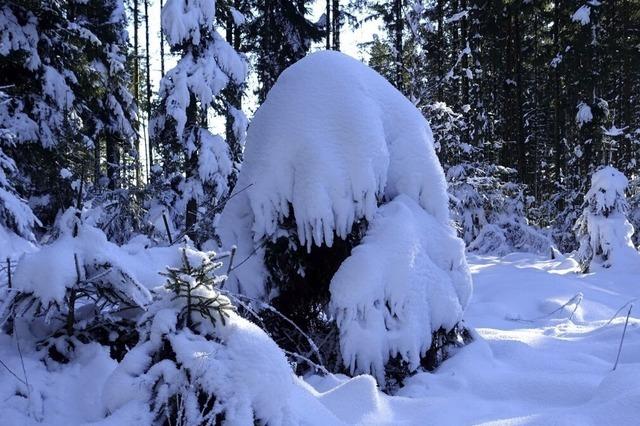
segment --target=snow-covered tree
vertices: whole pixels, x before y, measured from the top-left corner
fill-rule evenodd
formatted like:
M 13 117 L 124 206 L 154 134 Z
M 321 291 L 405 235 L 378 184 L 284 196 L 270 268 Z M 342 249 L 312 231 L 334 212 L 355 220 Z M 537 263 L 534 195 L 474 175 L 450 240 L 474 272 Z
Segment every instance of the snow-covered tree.
M 15 168 L 11 171 L 10 162 L 3 161 L 4 174 L 10 181 L 5 189 L 25 200 L 46 226 L 51 226 L 58 212 L 67 208 L 76 201 L 77 190 L 69 184 L 86 188 L 91 180 L 96 188 L 103 186 L 103 174 L 110 178 L 108 184 L 112 189 L 124 180 L 119 170 L 122 159 L 137 157 L 132 146 L 136 137 L 132 123 L 136 118 L 136 107 L 127 89 L 128 77 L 125 67 L 127 50 L 126 19 L 121 0 L 56 2 L 47 0 L 40 2 L 2 2 L 0 22 L 3 37 L 0 49 L 1 85 L 4 94 L 0 108 L 1 148 L 4 156 L 14 160 Z M 24 235 L 35 222 L 26 212 L 19 226 L 14 220 L 13 227 Z
M 628 205 L 625 194 L 628 184 L 627 178 L 616 169 L 610 166 L 606 166 L 594 173 L 591 179 L 591 187 L 585 196 L 585 208 L 574 229 L 580 245 L 578 252 L 578 259 L 582 267 L 583 273 L 599 267 L 606 268 L 626 269 L 640 266 L 640 255 L 635 248 L 631 239 L 634 230 L 627 218 Z
M 172 51 L 180 56 L 178 63 L 163 78 L 160 84 L 160 105 L 151 128 L 155 149 L 161 154 L 162 162 L 155 171 L 157 183 L 165 190 L 157 197 L 170 211 L 170 216 L 194 240 L 199 240 L 197 231 L 198 223 L 203 217 L 211 219 L 215 216 L 215 209 L 219 202 L 228 192 L 228 177 L 232 170 L 229 148 L 222 137 L 212 133 L 208 125 L 210 111 L 224 113 L 226 109 L 219 96 L 224 88 L 231 82 L 238 84 L 244 81 L 246 70 L 245 62 L 216 30 L 215 0 L 168 0 L 162 9 L 162 28 Z
M 244 164 L 237 185 L 249 188 L 228 202 L 221 217 L 222 243 L 238 246 L 237 258 L 246 260 L 234 267 L 226 288 L 270 303 L 299 326 L 275 337 L 277 342 L 290 351 L 298 349 L 288 337 L 301 331 L 321 343 L 319 359 L 335 371 L 375 374 L 379 381 L 392 387 L 421 365 L 432 369 L 446 354 L 446 345 L 463 341 L 466 335 L 460 322 L 470 296 L 471 282 L 464 255 L 464 245 L 449 222 L 448 198 L 444 175 L 436 156 L 430 127 L 416 108 L 377 73 L 357 61 L 337 52 L 319 52 L 305 58 L 284 71 L 256 114 L 248 133 Z M 317 356 L 318 348 L 304 348 Z
M 33 253 L 25 254 L 19 261 L 15 270 L 12 288 L 3 288 L 0 306 L 0 325 L 27 322 L 36 340 L 40 341 L 40 345 L 47 347 L 49 356 L 56 361 L 68 362 L 76 345 L 88 341 L 98 341 L 111 347 L 114 358 L 122 358 L 131 342 L 135 324 L 119 313 L 122 308 L 143 308 L 150 300 L 149 292 L 135 279 L 119 256 L 118 246 L 107 241 L 106 236 L 98 229 L 80 221 L 80 212 L 71 208 L 58 218 L 57 228 L 58 236 L 54 241 Z
M 452 200 L 453 218 L 459 228 L 459 233 L 471 251 L 502 256 L 514 251 L 530 252 L 551 255 L 552 241 L 539 230 L 529 224 L 525 214 L 527 203 L 524 185 L 515 183 L 517 173 L 514 169 L 498 166 L 488 166 L 482 163 L 463 163 L 456 166 L 451 166 L 446 173 Z
M 259 102 L 263 102 L 267 94 L 283 70 L 302 58 L 307 54 L 313 41 L 318 41 L 322 36 L 322 28 L 307 18 L 309 0 L 256 0 L 254 4 L 255 12 L 253 18 L 247 23 L 248 38 L 252 51 L 255 55 L 255 70 L 259 86 L 256 92 Z
M 25 203 L 11 202 L 8 195 L 3 198 L 2 216 L 14 221 L 13 228 L 25 236 L 32 236 L 33 226 L 36 222 L 30 209 L 44 209 L 51 212 L 67 194 L 61 191 L 55 201 L 51 199 L 52 188 L 60 181 L 60 162 L 56 150 L 66 133 L 77 133 L 79 126 L 74 116 L 73 105 L 75 97 L 70 86 L 75 77 L 62 62 L 70 45 L 63 35 L 70 23 L 62 11 L 47 1 L 38 5 L 28 2 L 0 2 L 0 86 L 4 94 L 0 106 L 0 139 L 3 161 L 4 181 L 2 185 L 7 193 L 25 199 L 33 197 L 28 208 Z M 50 11 L 45 21 L 41 15 L 46 11 Z M 17 213 L 18 207 L 23 213 Z
M 140 342 L 125 357 L 108 379 L 103 390 L 103 400 L 108 412 L 114 414 L 132 403 L 142 404 L 143 410 L 149 413 L 150 423 L 155 425 L 272 424 L 282 424 L 286 421 L 295 422 L 295 416 L 288 410 L 289 398 L 294 383 L 291 369 L 283 353 L 271 339 L 255 325 L 238 316 L 228 298 L 221 294 L 219 288 L 225 277 L 214 273 L 222 265 L 215 260 L 215 253 L 207 253 L 182 248 L 183 263 L 179 268 L 168 268 L 166 286 L 156 291 L 154 301 L 140 320 Z

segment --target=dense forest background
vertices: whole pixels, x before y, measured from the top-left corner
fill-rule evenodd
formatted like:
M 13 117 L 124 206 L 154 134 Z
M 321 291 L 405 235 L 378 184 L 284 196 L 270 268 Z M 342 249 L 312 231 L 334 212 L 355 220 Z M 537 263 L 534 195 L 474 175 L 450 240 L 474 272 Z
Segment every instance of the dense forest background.
M 522 1 L 464 0 L 408 1 L 327 0 L 321 20 L 312 20 L 308 0 L 219 0 L 210 15 L 212 32 L 180 37 L 166 30 L 158 53 L 150 49 L 151 42 L 162 35 L 150 33 L 149 21 L 161 17 L 160 0 L 0 0 L 0 221 L 31 240 L 47 234 L 60 211 L 70 206 L 93 206 L 95 223 L 112 239 L 121 243 L 138 233 L 152 234 L 164 228 L 173 239 L 184 233 L 199 245 L 215 235 L 215 218 L 226 199 L 244 188 L 234 188 L 248 120 L 243 112 L 256 109 L 283 70 L 315 49 L 341 49 L 341 36 L 370 21 L 379 22 L 379 29 L 360 45 L 370 65 L 389 80 L 421 110 L 432 125 L 441 162 L 447 174 L 455 218 L 468 245 L 478 236 L 484 222 L 500 221 L 504 215 L 522 217 L 566 252 L 577 247 L 572 227 L 579 216 L 591 174 L 603 165 L 612 164 L 630 178 L 630 220 L 640 226 L 640 182 L 637 177 L 640 148 L 640 2 L 636 0 L 580 1 Z M 150 64 L 159 59 L 161 83 L 156 91 Z M 221 146 L 226 146 L 230 162 L 222 161 Z M 164 28 L 171 28 L 169 13 L 162 18 Z M 207 158 L 217 169 L 206 169 Z

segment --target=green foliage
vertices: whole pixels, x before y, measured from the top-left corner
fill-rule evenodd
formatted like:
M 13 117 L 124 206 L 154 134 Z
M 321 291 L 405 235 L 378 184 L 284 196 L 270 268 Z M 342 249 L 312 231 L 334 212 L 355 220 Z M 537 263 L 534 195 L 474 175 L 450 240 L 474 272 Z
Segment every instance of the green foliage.
M 197 252 L 184 248 L 180 251 L 182 255 L 182 265 L 178 268 L 168 268 L 163 274 L 167 277 L 166 288 L 173 294 L 171 301 L 179 300 L 182 304 L 178 316 L 178 328 L 186 327 L 193 330 L 195 324 L 200 320 L 194 320 L 194 314 L 198 314 L 201 319 L 208 319 L 214 326 L 219 319 L 224 326 L 226 317 L 230 316 L 228 312 L 236 310 L 227 297 L 216 290 L 225 280 L 227 276 L 216 276 L 213 272 L 223 266 L 221 262 L 215 260 L 215 254 L 208 254 L 206 258 L 201 255 L 195 256 L 189 255 Z

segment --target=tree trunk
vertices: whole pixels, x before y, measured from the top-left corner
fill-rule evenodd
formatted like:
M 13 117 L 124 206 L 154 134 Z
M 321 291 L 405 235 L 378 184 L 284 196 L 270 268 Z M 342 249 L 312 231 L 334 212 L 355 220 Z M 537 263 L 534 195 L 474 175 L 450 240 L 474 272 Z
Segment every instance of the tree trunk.
M 326 20 L 325 28 L 326 46 L 326 50 L 330 50 L 331 48 L 331 23 L 332 25 L 331 16 L 331 0 L 326 0 L 326 8 L 325 12 Z
M 403 92 L 403 69 L 402 65 L 403 61 L 403 41 L 402 37 L 403 29 L 402 0 L 394 0 L 393 12 L 394 18 L 394 33 L 395 67 L 395 72 L 396 86 L 399 91 Z
M 150 67 L 150 51 L 149 14 L 148 12 L 149 0 L 144 0 L 145 26 L 146 68 L 146 103 L 147 122 L 148 124 L 151 116 L 151 90 Z M 153 165 L 153 145 L 149 136 L 148 141 L 148 157 L 147 159 L 150 169 Z
M 333 47 L 332 45 L 333 50 L 340 51 L 340 22 L 341 18 L 339 0 L 332 0 L 332 23 L 333 35 L 332 33 L 333 41 Z
M 133 0 L 133 17 L 134 39 L 133 83 L 134 85 L 134 96 L 136 104 L 140 106 L 140 101 L 139 84 L 140 80 L 139 71 L 139 34 L 138 30 L 139 18 L 139 0 Z M 136 129 L 136 141 L 135 146 L 137 155 L 135 161 L 135 173 L 136 183 L 140 183 L 140 164 L 139 157 L 140 149 L 139 136 L 137 133 L 139 129 L 138 124 L 140 120 L 136 120 L 135 131 Z
M 193 132 L 196 139 L 195 143 L 196 149 L 185 160 L 185 176 L 187 180 L 193 179 L 197 179 L 198 171 L 198 150 L 200 146 L 199 136 L 200 120 L 200 115 L 198 112 L 198 107 L 195 95 L 191 93 L 190 98 L 190 103 L 186 111 L 187 119 L 187 124 L 185 128 L 185 132 Z M 198 201 L 192 196 L 188 201 L 186 206 L 185 223 L 185 230 L 186 234 L 192 241 L 196 241 L 196 237 L 195 226 L 197 222 Z

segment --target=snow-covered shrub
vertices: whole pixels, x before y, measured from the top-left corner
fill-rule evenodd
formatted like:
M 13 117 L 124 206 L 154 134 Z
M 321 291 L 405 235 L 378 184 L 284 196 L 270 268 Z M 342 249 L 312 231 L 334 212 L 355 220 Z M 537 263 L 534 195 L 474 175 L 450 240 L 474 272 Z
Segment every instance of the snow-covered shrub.
M 150 301 L 150 293 L 127 271 L 127 267 L 120 262 L 118 246 L 108 241 L 102 231 L 79 221 L 74 208 L 70 209 L 59 218 L 59 235 L 56 240 L 33 253 L 24 254 L 20 259 L 14 272 L 11 288 L 4 288 L 0 308 L 0 323 L 7 326 L 16 321 L 25 321 L 29 323 L 31 332 L 45 346 L 49 348 L 49 354 L 54 360 L 66 361 L 78 341 L 96 340 L 111 346 L 113 357 L 121 357 L 131 342 L 132 322 L 119 312 L 124 308 L 143 307 Z
M 234 267 L 226 288 L 271 303 L 316 341 L 329 368 L 373 373 L 384 383 L 385 363 L 395 357 L 406 366 L 398 379 L 417 368 L 433 342 L 432 333 L 446 334 L 460 322 L 471 292 L 471 282 L 463 251 L 450 224 L 445 177 L 434 150 L 432 132 L 422 114 L 388 82 L 363 64 L 338 52 L 320 52 L 309 56 L 284 71 L 255 115 L 248 132 L 244 163 L 236 186 L 247 189 L 227 202 L 219 223 L 224 246 L 237 245 L 239 264 Z M 398 265 L 381 260 L 397 256 L 393 248 L 376 243 L 377 232 L 389 232 L 389 222 L 408 220 L 415 252 L 408 254 L 409 244 L 401 246 L 407 261 Z M 373 347 L 363 334 L 353 341 L 347 341 L 360 325 L 357 316 L 373 322 L 371 333 L 377 333 Z M 374 262 L 381 277 L 356 284 L 343 279 L 344 274 L 365 274 L 370 266 L 367 261 Z M 390 317 L 398 316 L 393 333 L 381 323 L 387 305 Z M 390 281 L 396 273 L 414 281 L 394 286 Z M 395 334 L 407 335 L 416 330 L 423 330 L 416 339 L 394 339 Z M 376 362 L 364 362 L 364 352 L 376 350 Z M 276 329 L 272 334 L 285 349 L 295 351 L 298 347 L 286 347 L 286 338 L 278 339 Z M 430 234 L 439 235 L 440 245 L 429 240 Z M 412 300 L 405 308 L 396 304 L 403 300 Z M 379 251 L 374 259 L 368 259 L 370 251 Z M 421 258 L 417 272 L 413 259 Z M 435 255 L 435 249 L 451 247 Z M 365 245 L 357 252 L 361 239 Z
M 578 251 L 578 259 L 582 267 L 583 272 L 587 272 L 597 267 L 627 269 L 640 266 L 640 255 L 635 248 L 631 239 L 634 232 L 633 227 L 626 217 L 628 206 L 625 194 L 628 184 L 627 178 L 616 169 L 610 166 L 606 166 L 595 172 L 591 179 L 591 187 L 585 196 L 585 209 L 573 228 L 580 243 Z
M 547 254 L 551 253 L 552 242 L 544 233 L 529 224 L 524 212 L 527 202 L 522 184 L 514 183 L 516 171 L 505 167 L 480 163 L 465 163 L 448 168 L 447 178 L 452 199 L 453 218 L 459 228 L 459 233 L 467 245 L 469 250 L 484 254 L 502 256 L 515 251 L 520 251 Z
M 286 405 L 294 384 L 292 372 L 283 353 L 271 339 L 255 325 L 238 316 L 228 298 L 222 295 L 216 287 L 222 283 L 225 277 L 215 275 L 215 270 L 221 266 L 214 259 L 215 254 L 183 249 L 183 267 L 168 269 L 166 286 L 157 292 L 155 299 L 140 321 L 140 342 L 126 356 L 107 381 L 103 390 L 103 401 L 108 413 L 112 414 L 134 403 L 147 409 L 154 425 L 179 425 L 248 424 L 280 424 L 287 420 L 294 424 Z
M 361 243 L 341 265 L 331 281 L 331 313 L 336 319 L 340 333 L 341 354 L 350 372 L 371 372 L 381 384 L 385 382 L 385 367 L 391 358 L 398 357 L 408 364 L 410 370 L 417 369 L 438 333 L 452 330 L 459 322 L 470 296 L 471 280 L 464 256 L 464 243 L 456 237 L 453 228 L 444 226 L 406 195 L 400 195 L 379 209 L 372 220 Z

